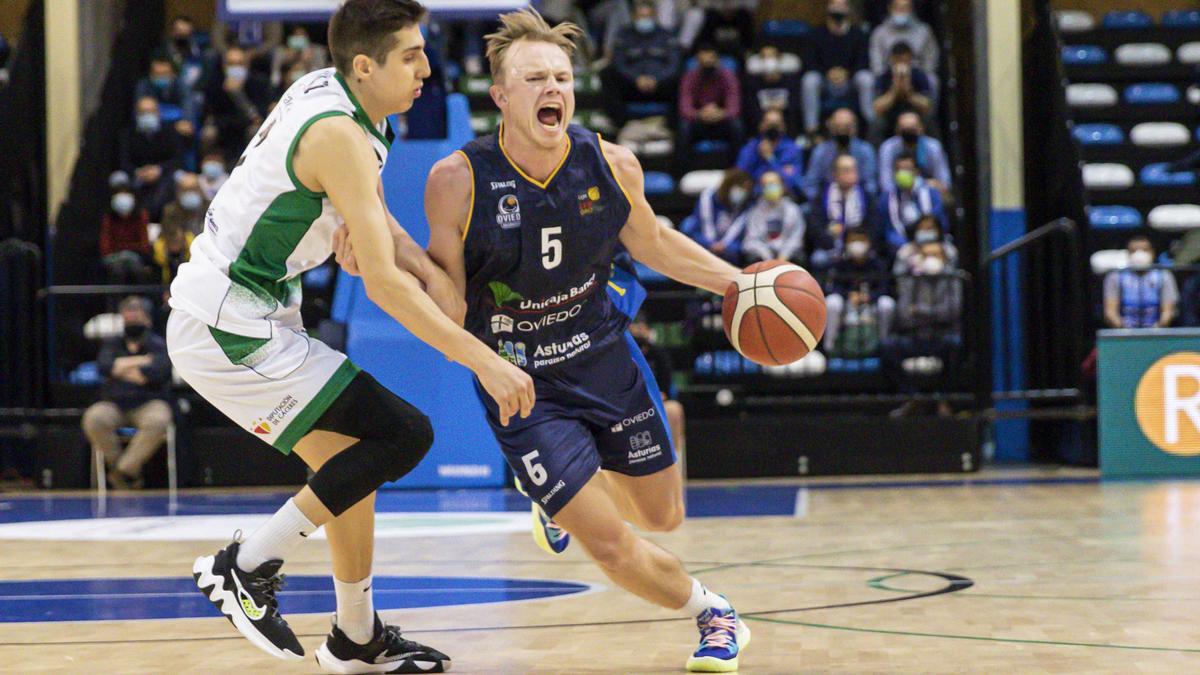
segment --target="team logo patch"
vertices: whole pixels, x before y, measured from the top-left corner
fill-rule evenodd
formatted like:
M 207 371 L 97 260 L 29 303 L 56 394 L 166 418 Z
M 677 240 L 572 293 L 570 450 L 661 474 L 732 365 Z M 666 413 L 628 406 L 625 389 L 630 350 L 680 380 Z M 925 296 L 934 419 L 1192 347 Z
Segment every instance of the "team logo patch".
M 490 323 L 492 332 L 495 334 L 504 333 L 511 333 L 514 329 L 514 322 L 513 318 L 505 315 L 494 315 L 491 319 Z
M 267 435 L 271 433 L 271 425 L 266 421 L 260 418 L 252 425 L 252 431 L 257 434 L 263 435 Z
M 518 367 L 524 367 L 528 365 L 526 354 L 526 346 L 524 342 L 498 341 L 498 352 L 500 356 Z
M 525 300 L 523 296 L 503 282 L 497 281 L 493 281 L 488 283 L 488 287 L 492 292 L 495 303 L 497 307 L 502 307 L 511 302 L 518 303 Z
M 501 197 L 497 205 L 498 213 L 496 217 L 496 222 L 503 229 L 511 229 L 521 226 L 521 219 L 519 202 L 515 194 L 510 193 Z
M 577 196 L 580 216 L 585 216 L 594 213 L 598 208 L 597 202 L 600 198 L 600 191 L 597 186 L 593 186 L 588 189 L 586 193 L 581 193 Z
M 648 447 L 653 444 L 653 439 L 650 431 L 643 431 L 635 433 L 630 436 L 630 442 L 631 450 L 636 451 Z

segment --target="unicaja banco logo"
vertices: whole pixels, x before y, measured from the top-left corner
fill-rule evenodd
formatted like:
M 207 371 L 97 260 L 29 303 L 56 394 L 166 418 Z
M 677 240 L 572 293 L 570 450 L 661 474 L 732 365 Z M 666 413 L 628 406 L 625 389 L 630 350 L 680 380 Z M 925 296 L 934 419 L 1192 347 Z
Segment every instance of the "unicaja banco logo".
M 1141 430 L 1152 443 L 1161 450 L 1170 454 L 1184 456 L 1200 455 L 1200 352 L 1177 352 L 1159 359 L 1143 375 L 1136 389 L 1135 402 L 1136 417 Z

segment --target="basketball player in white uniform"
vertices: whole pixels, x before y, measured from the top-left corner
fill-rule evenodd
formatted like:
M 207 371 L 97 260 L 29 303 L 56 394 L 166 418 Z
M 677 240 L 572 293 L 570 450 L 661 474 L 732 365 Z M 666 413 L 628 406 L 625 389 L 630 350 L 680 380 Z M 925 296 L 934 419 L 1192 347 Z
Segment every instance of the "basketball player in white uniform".
M 535 401 L 531 378 L 446 317 L 462 303 L 452 282 L 402 230 L 385 208 L 379 174 L 389 151 L 387 115 L 408 111 L 430 72 L 418 23 L 425 10 L 414 0 L 348 0 L 330 20 L 329 43 L 336 67 L 310 73 L 291 86 L 259 130 L 209 209 L 205 226 L 171 288 L 168 348 L 175 368 L 194 389 L 236 423 L 286 454 L 295 451 L 315 472 L 308 484 L 248 538 L 197 560 L 192 571 L 199 587 L 253 644 L 280 658 L 301 660 L 305 651 L 278 611 L 279 570 L 290 549 L 323 525 L 332 550 L 337 607 L 333 629 L 315 656 L 327 672 L 443 672 L 451 663 L 445 654 L 402 638 L 397 627 L 384 625 L 374 611 L 370 593 L 375 489 L 408 473 L 427 452 L 433 440 L 430 421 L 336 351 L 306 335 L 300 320 L 300 275 L 330 257 L 334 230 L 344 222 L 357 244 L 357 262 L 368 296 L 418 337 L 473 371 L 506 418 L 528 415 Z

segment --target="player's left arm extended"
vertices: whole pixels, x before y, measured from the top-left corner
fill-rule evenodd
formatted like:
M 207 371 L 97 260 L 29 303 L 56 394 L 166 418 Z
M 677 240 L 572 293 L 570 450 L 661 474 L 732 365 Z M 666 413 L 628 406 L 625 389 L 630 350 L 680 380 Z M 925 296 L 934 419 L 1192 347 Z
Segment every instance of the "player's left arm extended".
M 623 147 L 605 142 L 602 148 L 631 203 L 631 213 L 620 235 L 621 242 L 636 260 L 677 281 L 721 295 L 738 273 L 738 269 L 708 251 L 685 235 L 659 223 L 643 192 L 643 173 L 638 161 L 631 151 Z

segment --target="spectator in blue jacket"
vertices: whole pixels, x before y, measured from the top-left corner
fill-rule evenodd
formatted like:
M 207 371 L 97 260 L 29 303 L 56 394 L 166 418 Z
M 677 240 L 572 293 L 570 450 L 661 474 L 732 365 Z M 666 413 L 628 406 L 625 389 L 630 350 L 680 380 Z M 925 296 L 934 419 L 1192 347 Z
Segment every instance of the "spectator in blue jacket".
M 901 154 L 908 153 L 914 157 L 918 172 L 928 185 L 944 194 L 948 192 L 952 183 L 949 161 L 942 145 L 937 139 L 924 135 L 924 127 L 921 116 L 914 112 L 910 111 L 901 114 L 897 119 L 896 135 L 884 141 L 881 145 L 879 151 L 880 176 L 879 183 L 881 191 L 886 192 L 895 187 L 893 169 L 896 158 Z
M 873 198 L 878 194 L 877 179 L 877 162 L 875 149 L 871 144 L 857 137 L 858 127 L 857 118 L 853 111 L 844 108 L 836 111 L 831 115 L 827 125 L 831 137 L 814 148 L 810 157 L 807 171 L 803 180 L 803 191 L 809 202 L 815 202 L 819 198 L 821 191 L 832 181 L 834 161 L 839 154 L 850 154 L 855 158 L 863 189 Z
M 813 270 L 825 270 L 842 259 L 844 251 L 845 233 L 852 229 L 860 229 L 874 234 L 878 231 L 877 220 L 877 209 L 874 198 L 864 189 L 861 180 L 863 175 L 859 170 L 855 158 L 848 154 L 842 154 L 835 159 L 833 179 L 822 192 L 820 199 L 812 205 L 812 222 L 814 234 L 814 244 L 810 262 Z
M 749 203 L 756 182 L 744 171 L 734 168 L 726 170 L 719 186 L 708 188 L 701 193 L 692 216 L 685 220 L 684 233 L 713 253 L 735 265 L 741 261 L 741 249 L 745 220 L 741 217 Z
M 741 150 L 736 161 L 736 166 L 756 180 L 766 171 L 774 171 L 780 174 L 789 190 L 795 194 L 800 194 L 803 162 L 803 149 L 788 136 L 785 122 L 782 112 L 775 110 L 767 110 L 763 115 L 759 127 L 759 136 L 749 140 Z
M 151 60 L 148 75 L 137 82 L 135 90 L 135 101 L 146 97 L 153 98 L 159 103 L 160 115 L 167 121 L 172 122 L 177 133 L 184 137 L 191 137 L 195 131 L 194 121 L 196 117 L 193 92 L 178 78 L 173 63 L 165 56 L 156 56 Z
M 924 217 L 931 216 L 937 220 L 940 230 L 944 233 L 948 231 L 948 224 L 940 193 L 925 181 L 918 172 L 915 156 L 904 152 L 894 159 L 891 180 L 893 187 L 886 192 L 881 204 L 884 235 L 893 253 L 912 239 L 916 224 Z
M 670 116 L 677 96 L 681 64 L 681 52 L 672 34 L 657 23 L 653 2 L 639 0 L 635 8 L 633 25 L 621 29 L 615 38 L 612 63 L 601 72 L 606 110 L 619 127 L 626 121 L 625 105 L 629 102 L 653 102 L 666 104 Z

